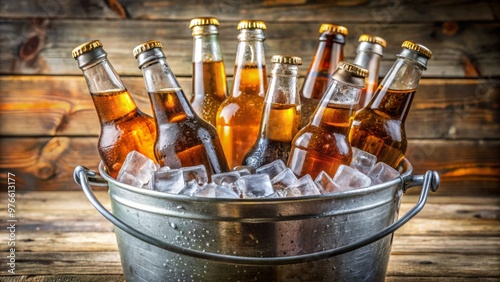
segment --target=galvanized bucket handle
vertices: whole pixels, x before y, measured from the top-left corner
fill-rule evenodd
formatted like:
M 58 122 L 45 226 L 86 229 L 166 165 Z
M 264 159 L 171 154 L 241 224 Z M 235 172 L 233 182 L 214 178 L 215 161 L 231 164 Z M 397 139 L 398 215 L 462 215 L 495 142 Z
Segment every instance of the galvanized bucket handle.
M 251 257 L 219 254 L 206 252 L 185 248 L 162 241 L 141 232 L 125 223 L 116 217 L 101 204 L 95 196 L 89 184 L 89 179 L 92 179 L 92 184 L 101 186 L 107 184 L 106 180 L 102 179 L 93 171 L 81 166 L 77 166 L 74 171 L 74 178 L 76 183 L 82 186 L 82 189 L 93 206 L 107 219 L 117 227 L 132 236 L 144 242 L 165 250 L 176 253 L 197 258 L 227 263 L 251 265 L 274 265 L 293 264 L 319 260 L 346 253 L 367 245 L 381 239 L 397 230 L 417 214 L 424 207 L 430 190 L 436 192 L 439 186 L 439 176 L 437 172 L 433 171 L 427 171 L 425 175 L 402 177 L 403 191 L 414 186 L 422 186 L 419 199 L 415 206 L 393 223 L 377 233 L 351 244 L 331 249 L 308 254 L 280 257 Z

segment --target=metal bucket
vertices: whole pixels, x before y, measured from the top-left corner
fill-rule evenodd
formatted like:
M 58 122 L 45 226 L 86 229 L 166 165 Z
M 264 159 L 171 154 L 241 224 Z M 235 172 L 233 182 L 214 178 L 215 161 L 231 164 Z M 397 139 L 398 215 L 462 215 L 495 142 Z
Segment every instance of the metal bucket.
M 393 232 L 403 225 L 421 210 L 425 204 L 429 190 L 436 191 L 439 185 L 439 174 L 428 170 L 425 175 L 413 176 L 411 164 L 405 159 L 402 167 L 404 172 L 398 179 L 359 190 L 327 195 L 292 198 L 250 199 L 215 199 L 173 195 L 137 188 L 117 182 L 106 173 L 101 162 L 99 169 L 101 177 L 81 166 L 74 169 L 75 181 L 80 184 L 87 197 L 97 210 L 117 227 L 115 231 L 126 281 L 380 281 L 384 281 L 390 254 Z M 403 191 L 414 186 L 422 186 L 420 198 L 414 207 L 396 221 Z M 89 184 L 108 185 L 113 214 L 104 208 L 95 197 Z

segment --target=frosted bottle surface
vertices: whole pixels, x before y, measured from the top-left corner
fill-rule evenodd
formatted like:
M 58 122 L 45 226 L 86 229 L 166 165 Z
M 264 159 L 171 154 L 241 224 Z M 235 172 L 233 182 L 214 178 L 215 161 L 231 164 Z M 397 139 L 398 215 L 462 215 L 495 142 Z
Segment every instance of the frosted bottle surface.
M 352 157 L 352 149 L 348 140 L 349 133 L 355 108 L 358 102 L 361 90 L 364 86 L 364 78 L 367 74 L 366 70 L 355 65 L 344 62 L 341 62 L 332 77 L 332 82 L 320 102 L 312 118 L 307 125 L 298 132 L 292 142 L 292 147 L 288 161 L 288 166 L 297 176 L 302 177 L 308 173 L 314 180 L 323 170 L 332 178 L 340 164 L 349 165 Z
M 195 112 L 206 121 L 215 126 L 216 124 L 216 117 L 217 111 L 220 105 L 227 97 L 227 87 L 225 67 L 218 37 L 219 32 L 218 30 L 219 22 L 216 18 L 208 17 L 206 18 L 196 18 L 192 19 L 189 26 L 192 30 L 193 42 L 193 46 L 192 67 L 193 71 L 192 84 L 192 95 L 190 101 Z
M 300 124 L 300 102 L 298 92 L 298 67 L 302 62 L 301 58 L 292 56 L 286 56 L 276 55 L 272 57 L 272 67 L 270 84 L 266 94 L 261 122 L 257 140 L 246 154 L 243 160 L 243 165 L 251 166 L 256 168 L 279 159 L 286 163 L 291 147 L 291 141 L 298 131 Z
M 158 133 L 155 145 L 155 153 L 160 165 L 175 168 L 200 165 L 204 165 L 209 175 L 229 171 L 222 147 L 214 127 L 195 113 L 167 63 L 163 52 L 161 43 L 157 41 L 149 41 L 137 46 L 134 50 L 134 55 L 137 59 L 144 78 L 154 112 Z
M 109 61 L 100 41 L 95 40 L 83 44 L 75 48 L 72 53 L 83 73 L 99 119 L 101 127 L 98 143 L 98 152 L 108 171 L 109 175 L 116 178 L 128 153 L 135 150 L 141 153 L 156 162 L 154 151 L 154 144 L 156 137 L 156 131 L 154 119 L 140 110 L 136 105 L 133 99 Z
M 239 31 L 232 90 L 229 97 L 220 105 L 217 113 L 216 126 L 227 160 L 229 167 L 232 168 L 241 164 L 245 154 L 255 142 L 259 133 L 259 127 L 262 115 L 264 98 L 267 87 L 267 80 L 265 62 L 264 43 L 265 37 L 263 32 L 266 27 L 263 21 L 244 20 L 239 22 L 238 27 Z
M 367 106 L 357 112 L 351 128 L 350 139 L 351 145 L 370 153 L 376 156 L 379 162 L 383 162 L 394 168 L 396 168 L 404 157 L 407 147 L 407 141 L 405 128 L 404 124 L 408 114 L 423 71 L 426 69 L 426 65 L 432 54 L 430 50 L 424 46 L 410 41 L 405 41 L 402 45 L 403 48 L 397 59 L 379 86 L 373 98 Z

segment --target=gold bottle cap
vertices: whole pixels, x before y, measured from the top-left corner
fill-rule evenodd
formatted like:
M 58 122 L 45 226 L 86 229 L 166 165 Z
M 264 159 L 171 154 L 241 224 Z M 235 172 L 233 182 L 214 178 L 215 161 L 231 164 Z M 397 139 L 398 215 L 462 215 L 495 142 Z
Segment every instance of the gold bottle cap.
M 133 54 L 136 59 L 138 55 L 146 51 L 150 50 L 154 48 L 163 48 L 162 44 L 158 41 L 156 40 L 150 40 L 152 41 L 148 41 L 136 46 L 133 50 Z
M 430 59 L 432 55 L 432 53 L 430 49 L 420 44 L 412 42 L 413 41 L 404 41 L 402 45 L 403 48 L 406 48 L 414 51 L 419 53 L 428 59 Z
M 72 50 L 72 57 L 76 59 L 79 56 L 92 50 L 103 46 L 101 42 L 98 40 L 95 40 L 91 41 L 84 43 L 77 47 Z
M 347 36 L 348 34 L 348 30 L 347 28 L 343 26 L 330 24 L 325 23 L 320 25 L 319 31 L 320 33 L 327 32 L 331 32 L 336 34 L 340 34 L 344 36 Z
M 241 20 L 238 24 L 237 26 L 237 30 L 246 29 L 260 29 L 265 30 L 266 28 L 266 26 L 264 22 L 259 20 Z
M 368 70 L 357 65 L 343 61 L 342 61 L 338 63 L 338 69 L 340 69 L 360 77 L 367 77 L 368 75 Z
M 220 24 L 217 18 L 213 17 L 200 17 L 198 18 L 194 18 L 190 21 L 189 28 L 194 28 L 192 27 L 197 26 L 212 25 L 219 26 Z
M 386 41 L 382 38 L 381 37 L 364 34 L 363 34 L 359 37 L 358 42 L 366 42 L 375 43 L 380 45 L 385 48 L 386 46 Z
M 289 64 L 296 65 L 302 65 L 302 60 L 301 58 L 296 56 L 282 55 L 273 55 L 270 62 L 275 63 Z

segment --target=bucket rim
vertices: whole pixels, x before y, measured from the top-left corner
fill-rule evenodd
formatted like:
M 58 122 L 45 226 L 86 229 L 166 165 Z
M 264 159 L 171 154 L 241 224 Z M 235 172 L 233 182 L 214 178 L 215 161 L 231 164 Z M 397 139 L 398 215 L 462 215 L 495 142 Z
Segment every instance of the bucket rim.
M 152 190 L 137 187 L 120 182 L 110 176 L 106 171 L 105 164 L 101 161 L 98 166 L 99 173 L 108 183 L 108 188 L 110 183 L 117 187 L 125 189 L 131 192 L 147 196 L 151 196 L 168 200 L 175 200 L 201 202 L 228 203 L 262 204 L 267 203 L 274 203 L 276 202 L 283 203 L 303 201 L 315 201 L 331 199 L 339 199 L 358 196 L 377 192 L 403 183 L 404 179 L 412 173 L 413 167 L 405 157 L 401 163 L 401 164 L 406 170 L 397 178 L 390 181 L 353 190 L 326 194 L 293 197 L 273 198 L 215 198 L 192 196 L 173 194 Z

